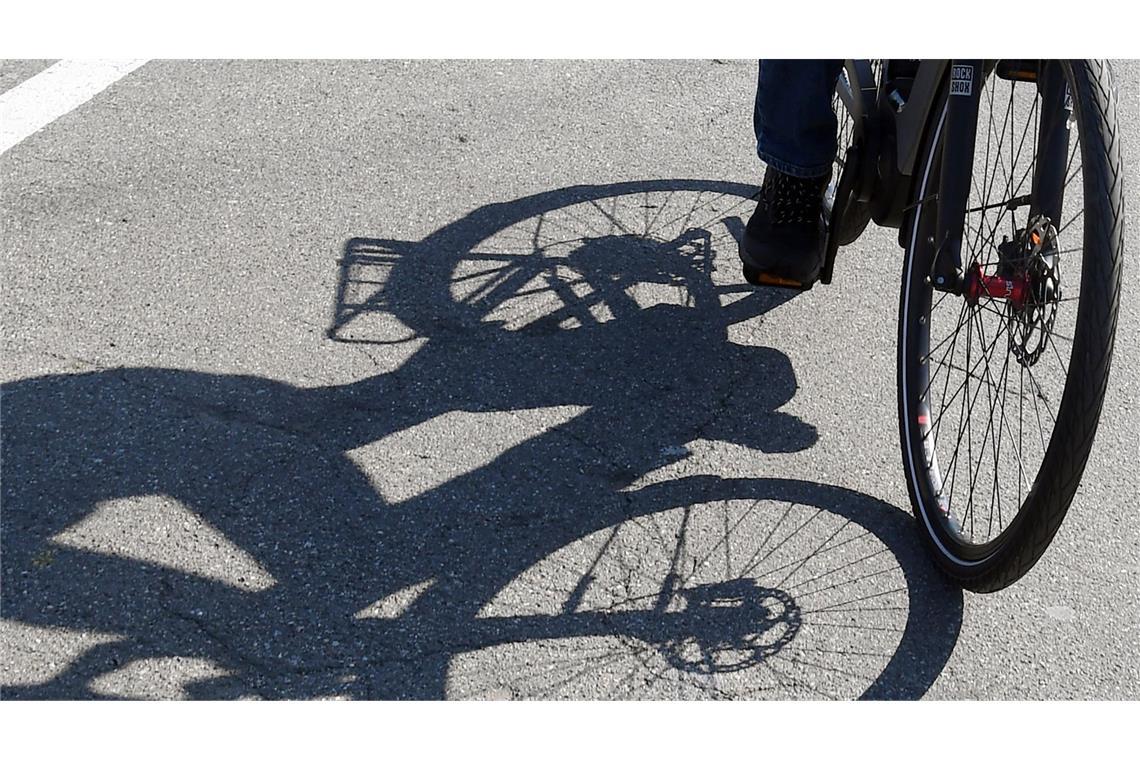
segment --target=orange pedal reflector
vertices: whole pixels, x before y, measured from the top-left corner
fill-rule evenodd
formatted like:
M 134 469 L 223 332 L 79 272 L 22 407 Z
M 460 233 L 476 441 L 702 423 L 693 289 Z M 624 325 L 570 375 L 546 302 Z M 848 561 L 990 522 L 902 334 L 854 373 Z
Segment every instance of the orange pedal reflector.
M 801 289 L 803 288 L 803 283 L 793 280 L 762 272 L 758 274 L 757 278 L 762 284 Z

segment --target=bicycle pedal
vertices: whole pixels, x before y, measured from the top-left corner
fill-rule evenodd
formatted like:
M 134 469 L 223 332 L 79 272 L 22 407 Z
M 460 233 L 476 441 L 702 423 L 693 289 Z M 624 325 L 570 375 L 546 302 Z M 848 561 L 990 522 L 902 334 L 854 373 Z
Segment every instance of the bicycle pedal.
M 743 272 L 746 281 L 755 286 L 762 286 L 786 288 L 801 291 L 806 291 L 811 289 L 815 281 L 805 284 L 799 281 L 756 270 L 745 265 Z

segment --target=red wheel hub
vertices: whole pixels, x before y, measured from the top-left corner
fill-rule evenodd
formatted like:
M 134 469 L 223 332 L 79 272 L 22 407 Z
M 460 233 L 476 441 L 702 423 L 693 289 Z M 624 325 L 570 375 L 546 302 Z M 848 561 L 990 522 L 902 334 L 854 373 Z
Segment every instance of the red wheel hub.
M 1030 283 L 1028 275 L 1017 279 L 1010 279 L 999 276 L 990 276 L 983 273 L 980 264 L 975 264 L 967 276 L 965 282 L 964 295 L 968 303 L 975 305 L 983 298 L 1009 301 L 1018 309 L 1023 308 L 1028 300 L 1030 292 Z

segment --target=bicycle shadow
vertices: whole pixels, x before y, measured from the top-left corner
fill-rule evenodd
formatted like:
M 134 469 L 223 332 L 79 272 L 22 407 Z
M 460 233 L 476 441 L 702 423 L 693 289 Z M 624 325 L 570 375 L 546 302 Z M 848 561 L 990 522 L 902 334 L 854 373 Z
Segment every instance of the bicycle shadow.
M 183 680 L 181 693 L 198 698 L 433 698 L 487 695 L 505 670 L 493 660 L 505 651 L 534 664 L 533 646 L 560 645 L 559 657 L 581 662 L 578 642 L 603 642 L 608 662 L 642 669 L 648 652 L 699 680 L 671 683 L 680 697 L 745 695 L 716 681 L 724 674 L 770 669 L 791 646 L 832 625 L 818 617 L 838 609 L 872 632 L 886 662 L 844 677 L 862 697 L 918 697 L 930 687 L 952 650 L 961 621 L 961 596 L 929 568 L 907 519 L 891 506 L 852 492 L 804 483 L 690 477 L 637 487 L 644 475 L 685 461 L 692 440 L 721 440 L 767 452 L 800 451 L 816 442 L 815 429 L 780 410 L 796 392 L 788 357 L 774 349 L 730 342 L 727 330 L 782 304 L 790 296 L 715 284 L 740 218 L 719 207 L 709 223 L 685 218 L 675 234 L 645 235 L 618 221 L 600 231 L 594 222 L 562 235 L 557 264 L 581 276 L 563 278 L 542 262 L 558 248 L 534 235 L 522 255 L 482 244 L 523 221 L 615 198 L 646 198 L 636 214 L 672 216 L 648 202 L 653 195 L 697 192 L 747 198 L 745 189 L 725 183 L 669 181 L 564 189 L 479 209 L 416 244 L 357 238 L 346 243 L 331 337 L 372 347 L 413 340 L 421 344 L 399 368 L 349 384 L 307 389 L 265 379 L 143 367 L 33 378 L 3 385 L 2 598 L 4 622 L 101 636 L 56 668 L 4 683 L 5 698 L 98 698 L 144 692 L 186 659 L 212 663 L 209 673 Z M 722 542 L 757 555 L 747 573 L 710 579 L 657 561 L 706 550 L 703 522 L 721 515 L 738 521 Z M 479 454 L 487 417 L 554 408 L 570 410 Z M 845 521 L 823 528 L 785 525 L 784 501 Z M 529 601 L 515 587 L 553 563 L 566 576 Z M 789 563 L 817 572 L 795 591 L 762 584 L 764 571 L 780 582 Z M 681 302 L 644 303 L 644 283 L 685 291 Z M 884 546 L 866 558 L 830 552 L 857 538 Z M 590 543 L 609 531 L 629 549 L 616 560 Z M 816 637 L 816 649 L 849 647 L 841 661 L 868 655 L 847 641 Z M 901 594 L 909 606 L 866 610 L 863 599 Z M 517 696 L 559 694 L 562 687 L 540 678 Z M 396 318 L 401 329 L 369 333 L 369 317 Z M 674 535 L 645 549 L 628 534 Z M 786 638 L 794 606 L 797 631 L 778 647 L 759 634 Z M 766 533 L 783 551 L 750 544 Z M 631 573 L 627 552 L 641 552 L 644 563 Z M 824 605 L 803 605 L 803 593 L 819 593 Z M 751 502 L 750 514 L 737 518 L 738 501 Z M 875 587 L 885 577 L 904 586 Z

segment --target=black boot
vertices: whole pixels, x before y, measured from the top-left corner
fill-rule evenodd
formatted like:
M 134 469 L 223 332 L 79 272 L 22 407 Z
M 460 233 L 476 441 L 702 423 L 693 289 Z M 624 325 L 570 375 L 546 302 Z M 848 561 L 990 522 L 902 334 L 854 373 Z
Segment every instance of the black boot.
M 822 201 L 830 176 L 804 179 L 781 173 L 768 166 L 765 174 L 756 209 L 749 221 L 739 247 L 745 278 L 754 285 L 777 285 L 805 289 L 810 287 L 818 277 L 824 263 L 825 245 L 824 222 L 822 216 Z

